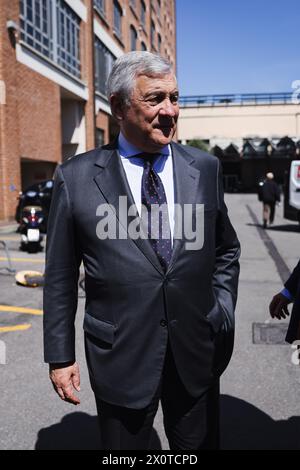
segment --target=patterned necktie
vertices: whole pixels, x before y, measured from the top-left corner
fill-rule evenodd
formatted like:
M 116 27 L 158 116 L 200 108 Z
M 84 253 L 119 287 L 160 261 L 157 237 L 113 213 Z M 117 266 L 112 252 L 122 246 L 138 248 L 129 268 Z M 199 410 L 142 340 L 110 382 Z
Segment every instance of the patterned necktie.
M 153 166 L 155 160 L 158 156 L 158 154 L 150 154 L 144 153 L 140 155 L 144 161 L 144 169 L 142 179 L 141 200 L 144 207 L 143 210 L 147 210 L 146 214 L 142 212 L 142 219 L 147 225 L 146 232 L 154 251 L 156 254 L 165 272 L 166 271 L 170 261 L 172 253 L 171 236 L 166 196 L 163 184 L 160 178 L 154 169 Z

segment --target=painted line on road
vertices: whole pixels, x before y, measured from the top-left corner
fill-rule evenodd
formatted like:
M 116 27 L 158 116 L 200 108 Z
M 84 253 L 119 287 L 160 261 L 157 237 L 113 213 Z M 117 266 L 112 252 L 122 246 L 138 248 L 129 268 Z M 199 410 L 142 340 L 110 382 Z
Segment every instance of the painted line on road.
M 20 236 L 8 236 L 2 237 L 0 233 L 1 240 L 6 241 L 20 241 L 21 237 L 20 239 Z
M 43 315 L 43 310 L 39 309 L 35 309 L 22 307 L 12 306 L 0 305 L 0 312 L 11 312 L 28 314 L 33 315 Z
M 256 215 L 248 204 L 246 206 L 252 219 L 256 226 L 258 232 L 261 238 L 269 253 L 275 264 L 280 277 L 283 283 L 288 279 L 291 273 L 289 268 L 280 254 L 276 246 L 266 231 L 261 225 Z
M 19 325 L 3 327 L 0 327 L 0 333 L 7 332 L 21 331 L 28 330 L 30 327 L 31 329 L 31 324 L 21 324 Z
M 28 262 L 33 263 L 44 264 L 46 260 L 42 259 L 24 258 L 10 258 L 11 261 L 18 262 Z M 5 257 L 0 257 L 0 261 L 7 261 L 7 258 Z

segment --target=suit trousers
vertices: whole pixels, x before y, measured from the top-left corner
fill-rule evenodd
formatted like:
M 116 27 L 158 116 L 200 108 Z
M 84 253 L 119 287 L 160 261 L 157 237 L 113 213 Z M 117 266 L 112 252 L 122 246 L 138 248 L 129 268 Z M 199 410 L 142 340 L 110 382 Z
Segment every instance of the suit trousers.
M 146 408 L 137 410 L 109 404 L 96 397 L 96 402 L 103 450 L 137 450 L 160 449 L 160 445 L 155 443 L 152 438 L 153 422 L 161 399 L 165 431 L 171 450 L 217 450 L 219 446 L 219 380 L 198 398 L 192 397 L 185 388 L 177 372 L 170 345 L 168 345 L 163 370 L 159 386 L 151 402 Z
M 274 202 L 269 202 L 267 203 L 263 203 L 263 221 L 267 223 L 273 223 L 275 215 L 275 209 L 276 203 Z

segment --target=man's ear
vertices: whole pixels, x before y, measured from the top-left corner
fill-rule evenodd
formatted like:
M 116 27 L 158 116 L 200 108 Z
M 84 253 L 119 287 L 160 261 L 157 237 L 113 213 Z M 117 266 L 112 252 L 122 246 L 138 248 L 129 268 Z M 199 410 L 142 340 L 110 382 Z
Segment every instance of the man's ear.
M 110 98 L 110 104 L 112 113 L 115 119 L 119 122 L 121 122 L 124 118 L 124 105 L 120 97 L 116 95 L 112 95 Z

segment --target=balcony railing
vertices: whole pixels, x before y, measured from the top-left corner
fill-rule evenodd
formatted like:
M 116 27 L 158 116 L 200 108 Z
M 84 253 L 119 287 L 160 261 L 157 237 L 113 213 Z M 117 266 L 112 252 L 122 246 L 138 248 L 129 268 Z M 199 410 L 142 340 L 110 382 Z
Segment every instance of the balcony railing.
M 289 104 L 293 103 L 292 98 L 294 93 L 288 92 L 281 92 L 279 93 L 257 93 L 235 94 L 224 94 L 202 95 L 181 96 L 179 100 L 181 107 L 191 107 L 212 106 L 219 105 L 217 106 L 241 105 L 264 104 Z

